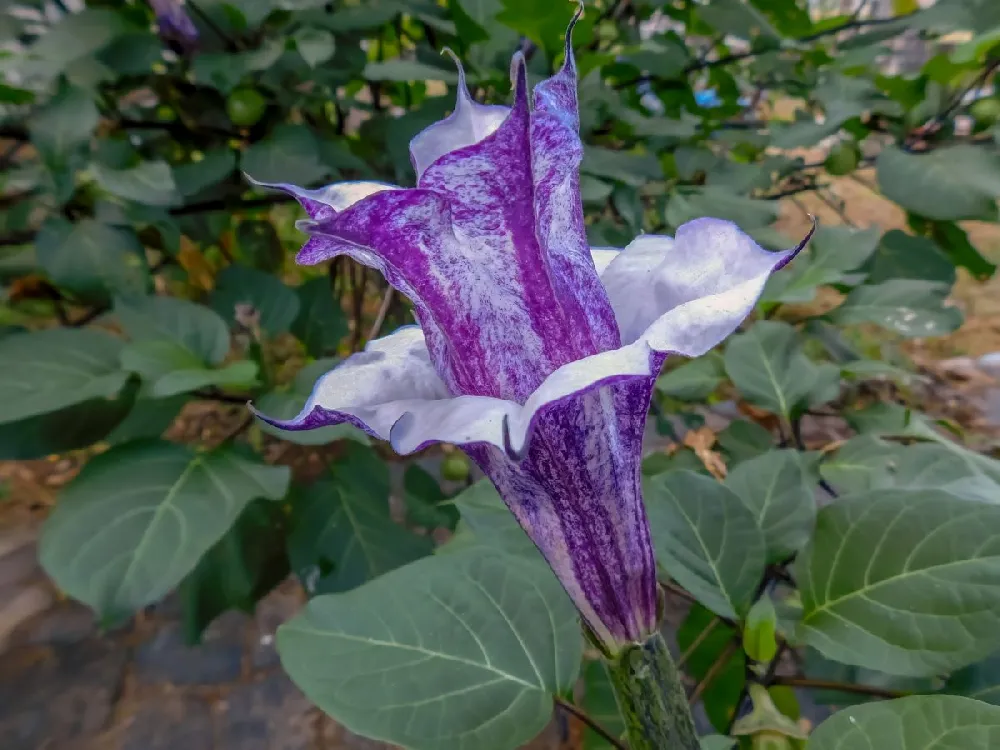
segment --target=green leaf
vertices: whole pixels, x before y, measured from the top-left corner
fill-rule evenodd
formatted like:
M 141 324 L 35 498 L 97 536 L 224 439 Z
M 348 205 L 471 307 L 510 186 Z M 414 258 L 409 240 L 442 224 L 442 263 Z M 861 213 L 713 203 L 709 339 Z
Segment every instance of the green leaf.
M 781 35 L 773 26 L 766 15 L 757 10 L 753 5 L 736 0 L 711 0 L 707 3 L 698 6 L 697 13 L 702 20 L 721 34 L 734 36 L 741 39 L 751 39 L 759 37 L 770 39 L 780 39 Z
M 428 557 L 392 572 L 348 593 L 313 598 L 299 616 L 278 630 L 278 647 L 284 668 L 313 704 L 355 733 L 418 750 L 478 750 L 491 747 L 516 747 L 534 738 L 551 719 L 553 693 L 567 690 L 575 682 L 582 654 L 582 640 L 575 611 L 555 578 L 538 578 L 536 566 L 492 550 L 477 548 L 451 554 Z
M 711 351 L 704 356 L 691 360 L 671 369 L 656 380 L 656 390 L 665 395 L 685 401 L 703 401 L 709 397 L 725 379 L 725 373 L 722 357 Z
M 8 363 L 0 371 L 0 423 L 16 422 L 25 418 L 42 415 L 96 399 L 114 399 L 122 390 L 130 376 L 119 367 L 118 360 L 121 344 L 119 340 L 102 331 L 90 329 L 55 328 L 29 333 L 16 333 L 0 338 L 0 362 Z
M 744 461 L 767 452 L 773 447 L 773 438 L 770 432 L 759 424 L 745 420 L 736 420 L 731 423 L 716 436 L 719 445 L 729 458 L 728 465 L 732 467 Z
M 293 499 L 291 525 L 288 541 L 288 552 L 292 567 L 310 595 L 344 592 L 357 587 L 366 582 L 431 553 L 433 543 L 430 537 L 417 535 L 394 522 L 390 515 L 388 468 L 371 449 L 349 442 L 347 454 L 332 466 L 332 475 L 296 493 Z
M 778 219 L 779 209 L 775 201 L 758 200 L 740 195 L 721 187 L 706 187 L 696 190 L 674 191 L 667 206 L 665 218 L 671 226 L 676 227 L 696 218 L 713 217 L 732 221 L 747 231 L 766 227 Z
M 625 731 L 625 724 L 621 717 L 606 664 L 597 660 L 584 662 L 582 678 L 584 687 L 582 707 L 590 717 L 614 736 L 622 736 Z M 583 730 L 583 750 L 615 750 L 609 742 L 588 727 Z
M 852 493 L 878 489 L 891 486 L 893 482 L 893 471 L 896 461 L 896 448 L 888 443 L 872 435 L 860 435 L 852 438 L 839 448 L 834 456 L 820 464 L 820 475 L 842 493 Z
M 565 31 L 567 22 L 567 11 L 555 4 L 533 2 L 533 0 L 501 0 L 504 10 L 496 16 L 496 20 L 523 35 L 551 54 L 560 49 L 562 36 Z
M 100 119 L 98 110 L 90 95 L 79 88 L 63 87 L 46 105 L 33 115 L 28 124 L 32 142 L 48 159 L 65 154 L 76 146 L 86 143 L 90 138 Z
M 417 464 L 412 464 L 406 468 L 404 476 L 404 496 L 407 509 L 407 518 L 412 524 L 432 528 L 443 528 L 454 529 L 459 519 L 459 512 L 443 490 L 435 477 Z
M 457 84 L 458 80 L 457 72 L 448 68 L 434 66 L 415 60 L 394 59 L 378 62 L 371 62 L 366 65 L 362 75 L 365 79 L 374 81 L 415 82 L 422 81 L 442 81 L 449 84 Z
M 771 599 L 765 593 L 750 609 L 747 615 L 744 628 L 742 641 L 744 650 L 749 657 L 757 662 L 767 664 L 774 658 L 777 652 L 777 642 L 776 637 L 777 615 Z
M 789 420 L 809 401 L 820 380 L 820 372 L 802 352 L 796 330 L 788 324 L 764 320 L 755 324 L 745 333 L 732 336 L 726 348 L 724 359 L 726 372 L 741 393 L 750 401 Z
M 107 44 L 126 27 L 122 15 L 109 9 L 87 8 L 81 12 L 66 14 L 30 47 L 31 58 L 45 62 L 47 71 L 53 75 L 63 71 L 72 63 L 84 57 L 95 53 Z
M 1000 707 L 1000 654 L 995 653 L 985 659 L 970 665 L 952 674 L 946 684 L 945 690 L 950 693 L 960 695 Z
M 583 161 L 580 168 L 582 173 L 600 178 L 606 178 L 636 187 L 642 187 L 652 181 L 662 181 L 663 173 L 657 158 L 651 154 L 625 152 L 592 146 L 585 146 Z
M 127 421 L 133 407 L 139 383 L 128 383 L 113 401 L 99 398 L 89 400 L 48 413 L 0 424 L 0 460 L 15 461 L 39 460 L 55 454 L 86 448 L 101 440 L 111 441 L 115 432 Z
M 241 169 L 254 179 L 262 182 L 291 183 L 305 186 L 316 182 L 329 174 L 329 168 L 323 165 L 315 138 L 306 127 L 295 125 L 279 125 L 270 135 L 254 144 L 243 153 L 241 161 Z
M 249 388 L 257 383 L 258 366 L 255 362 L 247 360 L 238 361 L 216 369 L 206 366 L 203 361 L 182 345 L 170 340 L 143 340 L 126 345 L 121 351 L 121 364 L 124 369 L 139 375 L 150 384 L 149 395 L 155 398 L 165 398 L 209 387 L 231 388 Z
M 226 534 L 203 556 L 193 571 L 184 579 L 179 588 L 186 640 L 190 643 L 199 643 L 202 632 L 219 615 L 231 609 L 252 613 L 257 602 L 288 575 L 289 567 L 284 548 L 283 514 L 279 505 L 267 500 L 256 500 L 249 504 Z
M 871 262 L 867 283 L 878 284 L 895 279 L 917 279 L 946 284 L 950 287 L 956 281 L 956 273 L 954 264 L 935 242 L 925 237 L 910 235 L 894 229 L 884 235 Z
M 260 327 L 272 337 L 288 331 L 298 315 L 300 308 L 299 299 L 294 290 L 286 285 L 277 276 L 244 266 L 232 265 L 224 269 L 216 278 L 216 287 L 209 299 L 211 308 L 231 324 L 235 323 L 237 306 L 250 305 L 260 316 Z
M 92 219 L 85 219 L 74 224 L 61 219 L 51 219 L 43 226 L 36 239 L 37 260 L 54 284 L 73 293 L 83 301 L 106 305 L 114 295 L 132 296 L 143 295 L 150 288 L 150 275 L 142 244 L 131 229 L 111 226 Z
M 149 31 L 126 32 L 120 35 L 98 52 L 97 59 L 108 67 L 121 74 L 128 75 L 141 75 L 151 72 L 153 65 L 163 60 L 164 44 L 157 35 Z
M 906 279 L 895 279 L 873 286 L 862 286 L 853 290 L 842 304 L 831 313 L 831 318 L 836 324 L 845 325 L 864 323 L 875 323 L 906 338 L 922 338 L 945 335 L 954 331 L 962 324 L 963 315 L 957 308 L 943 306 L 950 289 L 949 285 L 926 281 Z
M 944 251 L 952 262 L 957 266 L 966 268 L 976 279 L 983 280 L 991 278 L 996 270 L 996 265 L 986 259 L 971 243 L 965 230 L 953 222 L 932 222 L 931 227 L 932 235 L 938 247 Z
M 710 610 L 723 617 L 736 619 L 749 607 L 765 566 L 766 545 L 754 515 L 733 491 L 711 478 L 688 471 L 673 471 L 644 480 L 644 493 L 652 538 L 659 562 L 666 572 Z
M 92 167 L 97 182 L 104 190 L 122 199 L 157 206 L 175 206 L 181 201 L 170 166 L 164 161 L 144 161 L 134 168 L 121 170 L 113 169 L 97 164 Z
M 474 484 L 455 497 L 452 501 L 460 513 L 462 526 L 471 531 L 477 544 L 500 550 L 508 554 L 525 558 L 548 570 L 537 548 L 517 522 L 513 515 L 503 502 L 498 492 L 489 480 L 483 479 Z M 554 577 L 550 570 L 548 576 Z
M 230 148 L 216 148 L 205 152 L 200 160 L 191 162 L 173 167 L 173 177 L 178 191 L 185 197 L 192 196 L 220 182 L 232 174 L 236 167 L 236 155 Z
M 766 301 L 789 303 L 807 303 L 813 300 L 819 286 L 860 281 L 863 276 L 855 271 L 868 260 L 879 244 L 879 231 L 876 226 L 859 232 L 840 226 L 821 226 L 806 251 L 801 254 L 789 268 L 772 275 L 766 284 L 762 299 Z
M 272 391 L 262 396 L 255 404 L 260 412 L 279 419 L 288 419 L 297 415 L 304 406 L 318 379 L 335 367 L 339 360 L 330 358 L 315 361 L 298 372 L 289 386 L 285 389 Z M 370 441 L 366 434 L 352 425 L 346 423 L 307 431 L 284 431 L 258 420 L 258 425 L 263 432 L 286 441 L 300 445 L 324 445 L 343 439 L 349 439 L 367 445 Z
M 154 341 L 172 342 L 186 349 L 203 364 L 218 365 L 224 360 L 230 349 L 230 335 L 227 325 L 216 313 L 204 306 L 178 298 L 149 296 L 140 298 L 115 300 L 114 314 L 129 338 L 135 342 Z
M 804 464 L 805 460 L 796 450 L 775 450 L 742 462 L 730 471 L 725 481 L 726 486 L 733 490 L 753 512 L 766 544 L 768 563 L 775 563 L 800 550 L 809 540 L 815 523 L 816 509 L 814 494 L 815 482 L 811 480 Z
M 289 469 L 265 466 L 225 449 L 199 454 L 181 445 L 156 440 L 118 446 L 92 459 L 66 488 L 44 527 L 40 547 L 41 564 L 62 590 L 96 610 L 104 623 L 118 623 L 137 610 L 163 597 L 195 568 L 200 558 L 226 533 L 250 501 L 259 497 L 279 500 L 287 490 Z
M 932 696 L 913 696 L 844 709 L 819 725 L 810 736 L 808 750 L 851 750 L 862 747 L 880 747 L 886 750 L 944 750 L 951 748 L 986 750 L 1000 744 L 1000 709 L 978 701 L 955 696 L 936 695 Z
M 272 223 L 266 220 L 245 220 L 240 223 L 236 231 L 236 240 L 238 248 L 239 256 L 246 264 L 264 272 L 276 273 L 281 270 L 284 260 L 284 250 L 279 237 Z
M 308 353 L 316 357 L 322 357 L 336 352 L 340 343 L 349 332 L 348 321 L 333 292 L 328 278 L 320 277 L 306 282 L 295 289 L 300 303 L 299 312 L 291 327 L 291 331 L 305 346 Z
M 880 152 L 876 165 L 879 187 L 884 196 L 913 213 L 931 219 L 943 221 L 970 219 L 994 220 L 997 216 L 996 200 L 1000 195 L 1000 157 L 988 149 L 970 145 L 957 145 L 937 149 L 925 154 L 908 153 L 894 146 L 887 147 Z
M 333 56 L 335 51 L 335 40 L 333 34 L 323 29 L 308 27 L 303 27 L 296 31 L 293 36 L 298 52 L 310 67 L 314 68 L 321 63 L 325 62 Z
M 996 633 L 1000 623 L 1000 506 L 964 500 L 939 490 L 886 489 L 844 497 L 819 511 L 814 539 L 796 562 L 795 570 L 804 608 L 799 632 L 804 641 L 831 659 L 894 674 L 913 676 L 931 675 L 957 668 L 985 656 L 996 648 Z

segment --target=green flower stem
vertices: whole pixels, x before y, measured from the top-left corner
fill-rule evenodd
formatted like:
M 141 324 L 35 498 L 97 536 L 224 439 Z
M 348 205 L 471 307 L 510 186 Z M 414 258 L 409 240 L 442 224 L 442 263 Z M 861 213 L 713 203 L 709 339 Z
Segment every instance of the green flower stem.
M 661 635 L 657 632 L 644 643 L 630 646 L 615 657 L 608 659 L 608 667 L 617 701 L 624 721 L 630 750 L 699 750 L 700 746 L 680 674 Z

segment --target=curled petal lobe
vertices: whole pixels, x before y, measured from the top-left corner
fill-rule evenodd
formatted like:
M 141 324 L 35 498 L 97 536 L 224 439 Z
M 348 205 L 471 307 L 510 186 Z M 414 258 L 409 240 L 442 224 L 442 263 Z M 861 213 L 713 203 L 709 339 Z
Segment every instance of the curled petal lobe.
M 481 105 L 472 98 L 468 90 L 463 67 L 450 50 L 446 50 L 455 60 L 459 77 L 456 105 L 452 114 L 445 119 L 428 127 L 411 140 L 410 147 L 411 161 L 420 184 L 420 178 L 428 167 L 441 156 L 461 148 L 477 144 L 498 129 L 510 112 L 510 107 L 495 105 Z
M 708 351 L 734 330 L 753 309 L 769 275 L 784 265 L 802 249 L 811 237 L 812 232 L 796 247 L 785 252 L 771 253 L 759 247 L 752 238 L 731 222 L 706 218 L 691 221 L 679 227 L 674 238 L 652 235 L 641 235 L 609 263 L 601 277 L 615 312 L 624 343 L 644 339 L 654 350 L 696 356 Z
M 327 425 L 348 422 L 379 439 L 388 440 L 393 424 L 409 409 L 428 401 L 449 396 L 447 389 L 431 365 L 423 334 L 418 326 L 407 326 L 369 344 L 364 351 L 353 355 L 318 380 L 311 395 L 299 415 L 289 420 L 277 420 L 255 412 L 258 417 L 279 429 L 297 431 L 314 429 Z
M 301 187 L 288 183 L 268 183 L 259 181 L 245 174 L 246 179 L 256 186 L 278 190 L 294 196 L 299 202 L 313 221 L 333 216 L 338 212 L 342 212 L 362 199 L 379 192 L 401 189 L 392 184 L 375 181 L 348 181 L 331 184 L 323 187 L 310 189 Z M 312 225 L 307 221 L 296 225 L 304 232 Z

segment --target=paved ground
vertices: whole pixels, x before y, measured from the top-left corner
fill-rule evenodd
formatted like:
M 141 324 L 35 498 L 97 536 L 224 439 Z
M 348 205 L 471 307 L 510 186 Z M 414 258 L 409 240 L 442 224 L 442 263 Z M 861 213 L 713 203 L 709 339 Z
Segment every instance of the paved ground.
M 295 594 L 281 588 L 262 602 L 255 617 L 234 613 L 226 614 L 210 627 L 201 646 L 190 648 L 182 641 L 178 609 L 169 602 L 123 630 L 105 636 L 97 632 L 87 609 L 68 602 L 57 605 L 16 632 L 8 650 L 0 656 L 0 747 L 4 750 L 382 750 L 388 746 L 352 735 L 317 711 L 282 673 L 273 644 L 274 629 L 299 607 Z M 530 750 L 559 750 L 559 729 L 554 725 Z

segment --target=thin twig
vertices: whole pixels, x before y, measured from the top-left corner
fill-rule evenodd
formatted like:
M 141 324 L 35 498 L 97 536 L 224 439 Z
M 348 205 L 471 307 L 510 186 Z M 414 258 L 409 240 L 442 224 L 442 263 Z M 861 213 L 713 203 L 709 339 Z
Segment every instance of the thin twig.
M 780 676 L 774 678 L 772 684 L 809 689 L 826 690 L 843 692 L 889 699 L 904 697 L 911 693 L 873 686 L 854 683 L 845 683 L 832 680 L 817 679 L 804 677 L 786 677 Z
M 555 696 L 554 699 L 556 705 L 582 722 L 608 742 L 617 750 L 628 750 L 627 746 L 580 708 L 559 696 Z
M 698 635 L 685 650 L 680 656 L 677 663 L 677 668 L 681 669 L 694 652 L 714 630 L 721 621 L 718 617 L 714 617 L 710 622 Z
M 184 205 L 170 210 L 171 216 L 188 215 L 222 210 L 235 211 L 267 207 L 292 202 L 296 200 L 294 196 L 282 194 L 278 194 L 270 196 L 240 201 L 233 201 L 225 199 L 217 199 Z
M 697 684 L 688 699 L 689 705 L 694 705 L 722 670 L 739 647 L 739 644 L 734 638 L 722 651 L 701 680 Z
M 375 319 L 367 337 L 367 341 L 372 341 L 378 336 L 394 297 L 394 287 L 388 286 Z
M 205 400 L 216 401 L 222 403 L 238 405 L 246 405 L 247 401 L 247 397 L 226 394 L 215 390 L 198 390 L 193 393 L 197 398 Z

